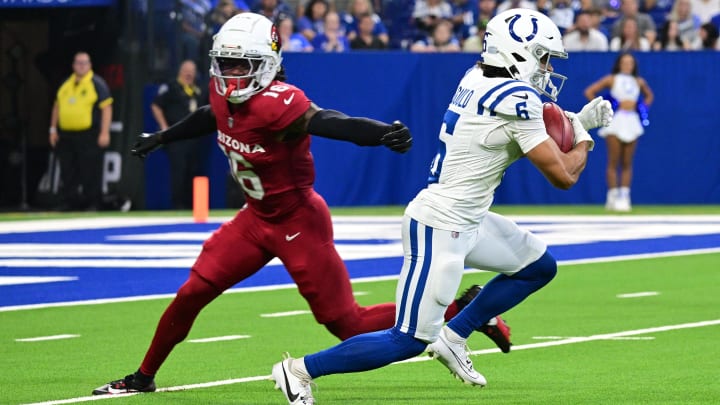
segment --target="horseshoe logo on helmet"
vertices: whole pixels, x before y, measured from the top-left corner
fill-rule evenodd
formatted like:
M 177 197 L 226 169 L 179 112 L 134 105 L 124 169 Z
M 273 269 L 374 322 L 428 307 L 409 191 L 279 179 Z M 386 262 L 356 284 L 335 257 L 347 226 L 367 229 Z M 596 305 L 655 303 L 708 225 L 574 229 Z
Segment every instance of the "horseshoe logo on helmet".
M 524 40 L 518 35 L 514 32 L 514 26 L 517 21 L 521 18 L 521 14 L 515 14 L 511 19 L 509 23 L 509 32 L 512 38 L 518 42 L 524 42 L 531 41 L 536 35 L 538 31 L 537 18 L 531 17 L 532 26 L 533 28 L 532 33 L 524 38 Z

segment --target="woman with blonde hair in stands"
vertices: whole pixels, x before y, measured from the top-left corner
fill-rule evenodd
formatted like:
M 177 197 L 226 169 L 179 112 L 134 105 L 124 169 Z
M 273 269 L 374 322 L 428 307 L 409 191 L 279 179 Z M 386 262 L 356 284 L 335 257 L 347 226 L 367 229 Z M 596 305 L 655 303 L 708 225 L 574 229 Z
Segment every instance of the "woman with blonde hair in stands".
M 612 38 L 609 45 L 610 51 L 621 51 L 625 52 L 632 51 L 651 51 L 651 44 L 648 39 L 640 34 L 638 27 L 638 21 L 634 18 L 627 18 L 623 21 L 620 35 Z
M 669 19 L 676 21 L 680 38 L 693 50 L 699 50 L 702 46 L 702 42 L 699 36 L 699 32 L 701 24 L 701 19 L 692 12 L 692 6 L 690 0 L 675 0 Z

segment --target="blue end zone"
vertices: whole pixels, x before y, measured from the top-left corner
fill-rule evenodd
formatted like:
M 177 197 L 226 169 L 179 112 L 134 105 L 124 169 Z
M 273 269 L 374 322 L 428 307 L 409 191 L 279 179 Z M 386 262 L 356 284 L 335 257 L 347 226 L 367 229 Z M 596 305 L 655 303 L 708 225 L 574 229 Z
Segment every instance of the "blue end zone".
M 9 233 L 0 233 L 0 307 L 165 294 L 173 294 L 185 280 L 203 241 L 220 223 L 183 224 L 116 227 L 94 229 Z M 708 221 L 688 218 L 687 222 L 667 222 L 667 235 L 619 240 L 589 241 L 585 243 L 551 244 L 550 249 L 558 261 L 590 260 L 630 255 L 655 254 L 688 250 L 720 248 L 720 231 L 708 231 L 707 226 L 720 227 L 720 219 Z M 345 259 L 352 279 L 371 277 L 396 276 L 402 266 L 401 247 L 393 257 Z M 280 264 L 271 264 L 235 287 L 257 287 L 290 284 L 294 283 Z M 354 249 L 364 246 L 369 253 L 381 246 L 399 242 L 399 231 L 396 239 L 389 239 L 387 234 L 370 239 L 352 238 L 352 228 L 343 228 L 342 238 L 335 241 L 342 255 L 343 245 L 353 245 Z M 553 236 L 570 234 L 565 220 L 556 230 L 548 229 L 552 222 L 527 222 L 519 224 L 530 229 L 541 224 L 536 232 L 541 238 L 551 240 Z M 596 225 L 578 224 L 578 229 L 588 226 L 604 227 L 608 239 L 612 238 L 612 226 L 645 228 L 643 223 L 625 224 L 608 222 Z M 357 227 L 365 236 L 377 223 L 367 224 L 357 223 Z M 689 234 L 687 227 L 698 225 L 704 234 Z M 59 281 L 44 281 L 43 277 L 68 277 Z M 663 221 L 655 221 L 656 229 L 666 229 Z M 672 235 L 675 224 L 680 230 L 681 235 Z M 340 221 L 343 227 L 354 226 Z

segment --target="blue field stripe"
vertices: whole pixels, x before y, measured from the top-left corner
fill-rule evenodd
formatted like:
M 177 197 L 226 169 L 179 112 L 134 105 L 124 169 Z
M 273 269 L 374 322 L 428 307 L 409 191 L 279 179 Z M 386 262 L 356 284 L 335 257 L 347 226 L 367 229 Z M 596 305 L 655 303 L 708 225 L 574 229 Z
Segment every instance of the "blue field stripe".
M 12 243 L 37 243 L 36 249 L 63 252 L 63 243 L 95 244 L 105 243 L 121 245 L 130 241 L 114 242 L 116 237 L 157 233 L 212 232 L 220 223 L 196 224 L 180 223 L 172 225 L 129 226 L 118 228 L 10 233 L 0 234 L 0 241 L 7 246 L 0 260 L 0 307 L 111 298 L 120 298 L 174 293 L 187 277 L 195 255 L 178 253 L 177 257 L 158 257 L 159 260 L 176 259 L 175 264 L 163 264 L 146 267 L 123 267 L 122 262 L 135 264 L 152 261 L 152 257 L 134 257 L 138 250 L 131 249 L 124 255 L 117 257 L 100 257 L 79 251 L 57 259 L 27 252 L 25 258 L 22 250 L 13 250 Z M 700 249 L 720 249 L 720 233 L 666 235 L 625 240 L 607 240 L 574 244 L 549 244 L 557 261 L 593 260 L 622 256 L 661 253 Z M 432 235 L 426 233 L 425 260 L 423 266 L 418 266 L 419 254 L 419 224 L 411 220 L 410 229 L 412 262 L 410 263 L 408 283 L 402 286 L 403 300 L 399 310 L 400 316 L 412 316 L 417 310 L 419 295 L 410 295 L 412 275 L 418 276 L 417 291 L 421 291 L 427 281 L 426 272 L 431 263 Z M 399 248 L 395 257 L 345 259 L 347 269 L 352 279 L 371 277 L 397 277 L 403 264 L 402 252 Z M 259 287 L 294 284 L 283 266 L 273 264 L 266 267 L 234 287 Z M 177 253 L 192 245 L 192 251 L 199 251 L 203 241 L 135 241 L 131 243 L 145 246 L 148 253 L 170 249 Z M 400 238 L 399 232 L 396 239 L 363 239 L 335 240 L 339 248 L 344 244 L 375 246 L 390 243 L 397 243 Z M 13 284 L 13 277 L 65 277 L 69 280 L 26 284 Z M 688 218 L 683 224 L 708 224 L 707 220 Z M 519 224 L 523 227 L 547 223 L 530 219 Z M 624 223 L 616 219 L 608 218 L 604 225 Z M 671 228 L 673 223 L 660 218 L 654 224 L 667 224 Z M 539 229 L 536 233 L 541 239 L 548 229 Z M 108 259 L 108 264 L 103 265 L 103 259 Z

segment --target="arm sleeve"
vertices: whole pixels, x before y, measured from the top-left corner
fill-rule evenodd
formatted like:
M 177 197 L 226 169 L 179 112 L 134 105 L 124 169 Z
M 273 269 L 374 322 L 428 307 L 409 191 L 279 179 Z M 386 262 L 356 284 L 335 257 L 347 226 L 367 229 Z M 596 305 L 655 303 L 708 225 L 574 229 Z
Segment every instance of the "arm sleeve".
M 161 143 L 165 144 L 174 142 L 180 140 L 195 138 L 207 135 L 217 130 L 217 124 L 213 112 L 208 104 L 199 108 L 194 112 L 188 115 L 180 121 L 163 131 L 158 132 Z
M 385 123 L 367 118 L 357 117 L 350 117 L 341 112 L 333 110 L 320 110 L 311 118 L 308 124 L 308 132 L 314 135 L 332 139 L 349 141 L 361 146 L 376 146 L 381 145 L 381 138 L 392 130 L 392 126 Z

